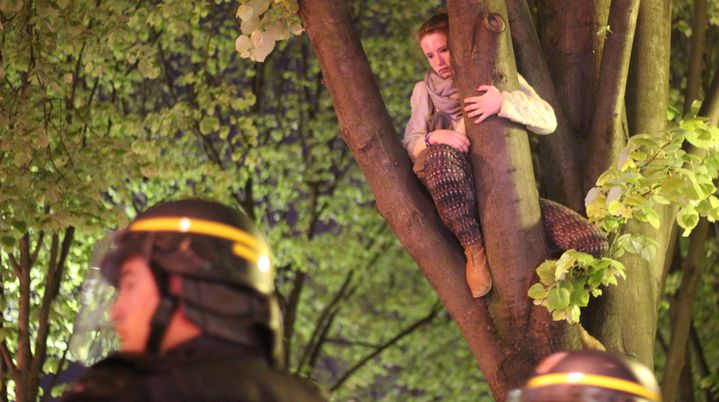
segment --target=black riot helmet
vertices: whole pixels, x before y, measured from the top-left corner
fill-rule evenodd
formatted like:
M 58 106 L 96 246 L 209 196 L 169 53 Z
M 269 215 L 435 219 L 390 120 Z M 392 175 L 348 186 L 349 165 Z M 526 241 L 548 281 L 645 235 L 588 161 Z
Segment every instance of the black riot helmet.
M 169 321 L 177 306 L 182 305 L 186 317 L 202 328 L 203 333 L 239 343 L 250 345 L 262 344 L 272 364 L 281 364 L 281 321 L 278 304 L 274 294 L 274 272 L 270 259 L 269 247 L 250 219 L 244 213 L 215 202 L 194 199 L 160 203 L 140 214 L 122 231 L 116 235 L 113 248 L 105 256 L 100 266 L 103 277 L 116 286 L 122 263 L 131 257 L 140 257 L 146 260 L 151 269 L 161 296 L 161 302 L 154 314 L 146 347 L 147 353 L 157 353 Z M 168 287 L 168 275 L 176 275 L 182 278 L 182 294 L 170 294 Z
M 581 350 L 583 351 L 561 352 L 549 356 L 538 366 L 536 372 L 529 380 L 526 386 L 520 390 L 509 391 L 508 402 L 661 402 L 660 390 L 655 377 L 649 369 L 637 362 L 621 359 L 608 353 L 595 350 Z

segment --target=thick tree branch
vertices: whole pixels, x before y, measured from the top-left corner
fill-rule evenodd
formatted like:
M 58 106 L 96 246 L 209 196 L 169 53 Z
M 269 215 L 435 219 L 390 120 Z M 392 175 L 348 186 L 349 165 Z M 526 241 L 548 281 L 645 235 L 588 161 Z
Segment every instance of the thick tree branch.
M 471 144 L 470 154 L 482 228 L 493 280 L 493 291 L 487 298 L 497 334 L 510 345 L 500 349 L 507 354 L 494 361 L 500 367 L 487 367 L 485 360 L 478 360 L 496 400 L 503 400 L 507 391 L 522 384 L 531 373 L 539 360 L 563 344 L 567 326 L 553 322 L 545 310 L 534 308 L 527 297 L 527 289 L 535 277 L 534 269 L 548 256 L 526 132 L 507 120 L 494 115 L 478 126 L 465 119 Z M 504 3 L 499 0 L 476 1 L 459 0 L 447 2 L 450 21 L 450 49 L 452 56 L 453 81 L 462 99 L 472 95 L 477 84 L 493 84 L 501 90 L 517 90 L 517 76 Z M 515 347 L 519 344 L 533 347 Z M 477 29 L 464 29 L 471 26 Z

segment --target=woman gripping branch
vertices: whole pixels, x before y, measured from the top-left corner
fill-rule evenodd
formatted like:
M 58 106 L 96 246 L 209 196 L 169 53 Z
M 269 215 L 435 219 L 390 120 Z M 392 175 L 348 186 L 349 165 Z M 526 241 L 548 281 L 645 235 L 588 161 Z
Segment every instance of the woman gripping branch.
M 467 260 L 465 275 L 473 297 L 482 297 L 491 289 L 492 281 L 481 232 L 471 166 L 467 154 L 471 145 L 464 126 L 463 112 L 473 124 L 480 124 L 487 118 L 494 115 L 525 125 L 527 129 L 538 134 L 551 134 L 556 128 L 557 123 L 552 107 L 538 95 L 522 76 L 518 75 L 519 89 L 515 91 L 500 91 L 492 85 L 480 85 L 476 88 L 479 95 L 465 98 L 461 103 L 452 79 L 451 57 L 448 45 L 449 20 L 446 13 L 440 13 L 427 20 L 417 32 L 417 38 L 430 67 L 423 80 L 415 85 L 411 98 L 412 113 L 405 130 L 403 143 L 414 163 L 414 171 L 428 189 L 438 210 L 441 220 L 455 235 L 464 249 Z M 540 200 L 549 242 L 551 247 L 564 250 L 572 248 L 599 256 L 606 248 L 606 240 L 603 234 L 574 211 L 548 200 Z

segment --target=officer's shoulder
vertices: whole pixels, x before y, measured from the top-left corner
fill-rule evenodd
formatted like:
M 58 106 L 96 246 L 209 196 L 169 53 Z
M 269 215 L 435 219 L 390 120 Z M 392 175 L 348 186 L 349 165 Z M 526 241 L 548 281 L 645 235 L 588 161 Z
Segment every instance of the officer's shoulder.
M 137 380 L 153 366 L 147 358 L 116 354 L 103 359 L 89 368 L 81 379 L 71 386 L 63 397 L 62 401 L 101 400 L 121 400 L 117 397 L 123 394 L 124 400 L 133 400 L 131 395 L 142 392 Z
M 247 402 L 271 401 L 282 402 L 321 402 L 328 401 L 327 397 L 319 387 L 311 381 L 295 375 L 274 369 L 261 359 L 213 359 L 182 367 L 175 367 L 173 371 L 179 386 L 183 388 L 187 395 L 202 393 L 205 399 L 222 400 L 228 400 L 233 395 L 244 395 Z

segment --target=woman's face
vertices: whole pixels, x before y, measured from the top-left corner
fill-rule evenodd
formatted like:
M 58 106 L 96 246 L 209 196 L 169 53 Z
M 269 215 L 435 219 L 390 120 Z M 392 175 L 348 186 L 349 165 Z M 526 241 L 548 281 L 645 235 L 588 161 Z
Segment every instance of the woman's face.
M 420 45 L 432 69 L 443 78 L 448 78 L 452 76 L 451 63 L 446 34 L 442 32 L 433 32 L 423 36 L 420 41 Z

